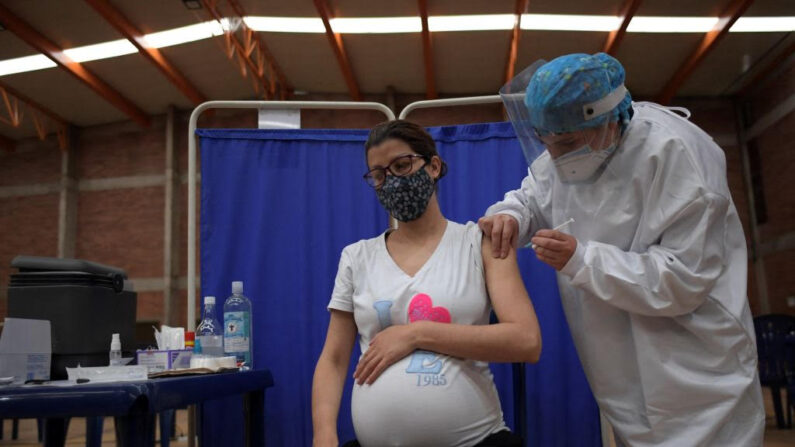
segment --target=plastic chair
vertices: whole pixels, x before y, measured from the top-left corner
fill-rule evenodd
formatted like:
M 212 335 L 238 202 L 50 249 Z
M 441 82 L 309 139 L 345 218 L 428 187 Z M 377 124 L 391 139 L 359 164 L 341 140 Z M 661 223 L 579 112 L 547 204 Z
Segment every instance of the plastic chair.
M 791 427 L 790 407 L 792 394 L 787 392 L 787 420 L 785 420 L 781 399 L 781 388 L 787 390 L 788 376 L 792 377 L 795 373 L 787 364 L 787 358 L 786 339 L 788 335 L 795 334 L 795 317 L 789 315 L 772 314 L 754 317 L 754 323 L 758 350 L 760 379 L 761 385 L 769 387 L 772 395 L 777 425 L 779 429 Z
M 786 412 L 787 426 L 792 429 L 792 413 L 795 408 L 795 334 L 791 333 L 786 337 L 785 344 L 785 354 L 787 369 L 787 377 Z

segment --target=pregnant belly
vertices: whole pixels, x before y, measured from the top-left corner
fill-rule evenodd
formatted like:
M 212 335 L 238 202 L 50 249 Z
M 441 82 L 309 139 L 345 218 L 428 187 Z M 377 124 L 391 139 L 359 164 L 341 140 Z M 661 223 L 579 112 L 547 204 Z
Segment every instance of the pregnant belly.
M 352 418 L 358 441 L 364 446 L 466 446 L 475 444 L 490 434 L 504 427 L 503 419 L 499 401 L 488 366 L 483 363 L 458 359 L 423 351 L 417 351 L 390 367 L 371 385 L 354 385 L 352 396 Z

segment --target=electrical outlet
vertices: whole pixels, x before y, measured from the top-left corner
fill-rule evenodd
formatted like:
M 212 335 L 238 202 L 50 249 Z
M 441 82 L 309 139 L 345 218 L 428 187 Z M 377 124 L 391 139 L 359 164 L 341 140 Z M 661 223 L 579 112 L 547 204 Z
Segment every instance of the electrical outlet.
M 787 299 L 787 305 L 792 308 L 795 307 L 795 296 L 788 296 Z

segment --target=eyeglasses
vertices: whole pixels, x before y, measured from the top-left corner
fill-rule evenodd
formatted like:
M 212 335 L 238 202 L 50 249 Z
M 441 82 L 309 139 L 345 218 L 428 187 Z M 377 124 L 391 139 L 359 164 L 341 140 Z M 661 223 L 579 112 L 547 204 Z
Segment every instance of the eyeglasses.
M 549 152 L 553 159 L 575 150 L 579 149 L 587 145 L 592 145 L 595 143 L 600 143 L 604 136 L 601 134 L 599 129 L 590 128 L 579 131 L 557 134 L 540 135 L 536 134 L 539 139 Z
M 425 156 L 414 154 L 408 154 L 406 155 L 400 156 L 391 161 L 386 167 L 377 167 L 365 173 L 363 177 L 369 185 L 377 189 L 383 184 L 386 179 L 386 173 L 388 172 L 392 175 L 398 177 L 402 177 L 411 173 L 414 165 L 414 160 L 418 158 L 422 159 L 426 159 L 426 163 L 422 165 L 428 164 Z

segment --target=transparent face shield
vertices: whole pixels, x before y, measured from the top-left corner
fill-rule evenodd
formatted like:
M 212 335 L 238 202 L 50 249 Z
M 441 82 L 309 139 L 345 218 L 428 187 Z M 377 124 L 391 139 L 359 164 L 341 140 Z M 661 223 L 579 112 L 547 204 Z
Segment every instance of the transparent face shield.
M 527 85 L 534 74 L 546 61 L 538 60 L 515 76 L 498 90 L 520 144 L 528 166 L 532 166 L 534 161 L 546 151 L 543 143 L 539 140 L 534 128 L 530 123 L 530 116 L 524 101 Z
M 621 137 L 620 124 L 609 115 L 624 98 L 627 92 L 623 85 L 596 101 L 570 104 L 564 109 L 553 109 L 532 115 L 525 103 L 525 94 L 528 83 L 534 74 L 545 62 L 538 61 L 523 71 L 501 89 L 500 93 L 534 180 L 534 191 L 535 199 L 548 227 L 552 228 L 568 222 L 560 231 L 572 234 L 584 240 L 599 239 L 601 231 L 612 231 L 609 227 L 588 225 L 594 217 L 618 212 L 613 205 L 613 199 L 616 195 L 615 186 L 624 184 L 613 180 L 629 173 L 615 172 L 610 162 L 617 150 Z M 540 121 L 552 127 L 559 123 L 571 124 L 577 130 L 566 132 L 542 131 L 532 124 Z

